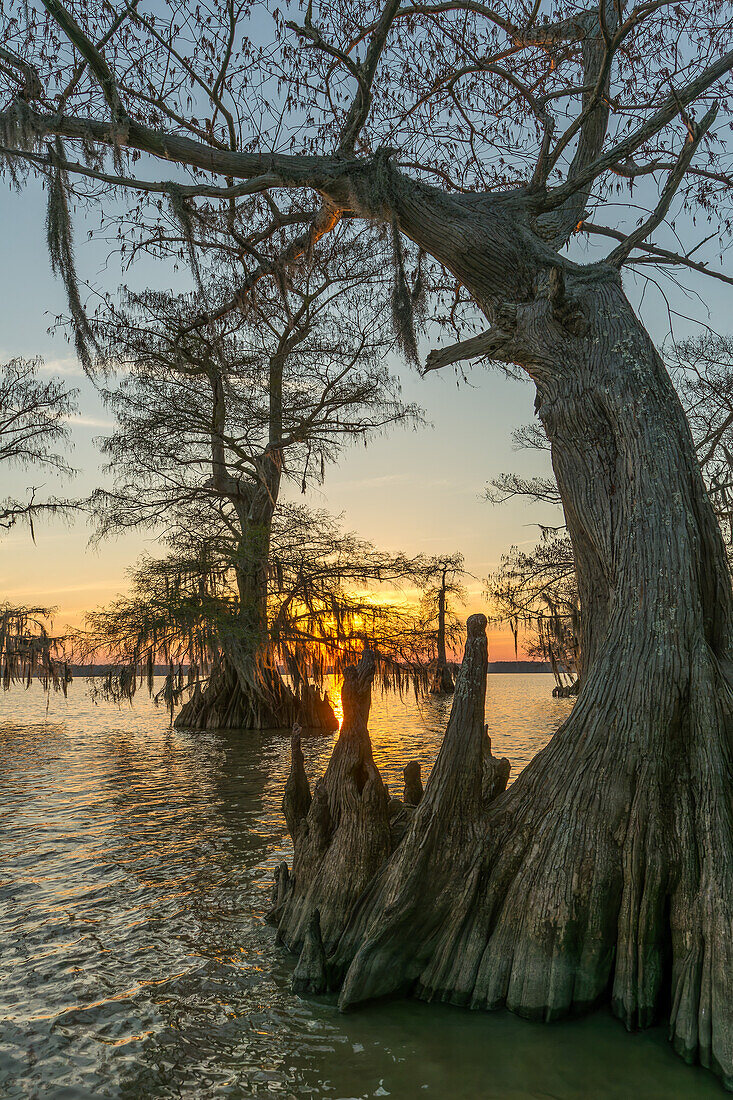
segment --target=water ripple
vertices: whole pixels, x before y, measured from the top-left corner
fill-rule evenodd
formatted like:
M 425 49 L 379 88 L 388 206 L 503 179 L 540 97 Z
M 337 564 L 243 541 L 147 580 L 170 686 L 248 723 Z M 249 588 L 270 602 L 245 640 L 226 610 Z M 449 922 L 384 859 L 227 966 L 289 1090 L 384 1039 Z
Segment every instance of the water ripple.
M 535 1027 L 503 1014 L 489 1016 L 401 1001 L 341 1017 L 331 997 L 307 1002 L 289 994 L 292 961 L 275 944 L 274 931 L 263 923 L 273 868 L 292 854 L 279 806 L 289 762 L 289 739 L 282 734 L 194 735 L 169 730 L 165 714 L 140 697 L 130 709 L 97 704 L 75 683 L 67 700 L 53 696 L 48 704 L 36 684 L 26 693 L 10 692 L 0 702 L 0 1094 L 10 1099 L 81 1100 L 181 1097 L 369 1097 L 540 1098 L 718 1096 L 716 1084 L 675 1060 L 658 1032 L 630 1040 L 615 1023 L 603 1017 L 550 1028 Z M 486 711 L 496 753 L 512 759 L 514 776 L 547 741 L 569 710 L 569 701 L 551 699 L 549 677 L 491 676 Z M 377 762 L 395 793 L 401 789 L 401 770 L 411 758 L 431 767 L 447 720 L 446 701 L 376 699 L 371 724 Z M 312 779 L 323 771 L 333 743 L 331 736 L 305 739 L 306 768 Z

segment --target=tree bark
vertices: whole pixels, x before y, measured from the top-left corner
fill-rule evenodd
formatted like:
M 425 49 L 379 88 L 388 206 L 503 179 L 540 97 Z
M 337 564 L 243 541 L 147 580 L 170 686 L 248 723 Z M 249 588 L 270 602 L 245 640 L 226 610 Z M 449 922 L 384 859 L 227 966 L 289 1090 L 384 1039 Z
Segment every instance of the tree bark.
M 483 812 L 477 794 L 476 741 L 452 751 L 450 728 L 410 833 L 356 905 L 336 951 L 337 970 L 344 973 L 340 1006 L 399 991 L 478 1008 L 506 1007 L 528 1018 L 550 1020 L 608 999 L 628 1028 L 644 1027 L 668 1013 L 673 1046 L 688 1061 L 701 1061 L 733 1089 L 733 883 L 731 630 L 733 618 L 730 578 L 720 531 L 705 492 L 685 417 L 656 350 L 623 296 L 619 279 L 605 269 L 568 287 L 587 326 L 573 334 L 554 315 L 552 295 L 518 312 L 517 326 L 509 338 L 524 346 L 523 362 L 537 384 L 539 414 L 551 441 L 553 461 L 574 546 L 583 611 L 584 680 L 576 706 L 565 724 L 510 788 Z
M 279 936 L 291 950 L 301 951 L 315 910 L 320 913 L 319 932 L 327 954 L 333 950 L 356 900 L 389 854 L 391 845 L 387 791 L 374 761 L 367 727 L 375 665 L 372 653 L 366 650 L 358 666 L 346 668 L 342 691 L 343 719 L 341 731 L 325 773 L 316 786 L 310 803 L 304 794 L 307 786 L 298 740 L 294 736 L 291 773 L 286 790 L 284 807 L 294 847 L 294 856 L 290 887 L 279 923 Z
M 473 615 L 468 620 L 465 652 L 457 682 L 449 722 L 441 749 L 406 834 L 391 859 L 381 869 L 355 907 L 332 960 L 332 973 L 337 977 L 345 974 L 340 1001 L 342 1008 L 359 1000 L 411 990 L 419 974 L 419 958 L 437 942 L 441 925 L 449 917 L 465 887 L 482 840 L 491 799 L 497 795 L 508 779 L 509 764 L 493 758 L 484 720 L 488 652 L 485 615 Z

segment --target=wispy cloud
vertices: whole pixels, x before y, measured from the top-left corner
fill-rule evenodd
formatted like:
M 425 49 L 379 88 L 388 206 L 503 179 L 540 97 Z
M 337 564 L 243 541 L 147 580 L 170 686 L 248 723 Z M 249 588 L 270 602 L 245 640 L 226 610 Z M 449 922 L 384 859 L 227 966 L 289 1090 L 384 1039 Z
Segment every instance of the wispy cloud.
M 412 483 L 418 483 L 425 488 L 442 488 L 454 485 L 453 479 L 443 477 L 439 478 L 429 478 L 413 473 L 402 472 L 404 473 L 387 474 L 373 477 L 368 477 L 357 479 L 339 479 L 335 477 L 331 479 L 328 484 L 351 488 L 379 488 L 389 485 Z
M 114 426 L 114 422 L 107 419 L 97 418 L 84 415 L 64 416 L 63 418 L 70 426 L 75 427 L 106 428 L 110 428 Z
M 389 484 L 403 483 L 411 480 L 411 477 L 405 473 L 399 473 L 356 479 L 347 479 L 341 480 L 333 477 L 332 484 L 342 487 L 357 488 L 377 488 Z
M 84 372 L 78 360 L 75 356 L 69 356 L 46 359 L 43 363 L 40 368 L 44 373 L 78 377 L 84 376 Z
M 24 598 L 30 596 L 35 598 L 49 596 L 54 597 L 64 594 L 92 591 L 102 594 L 120 589 L 120 581 L 114 582 L 99 580 L 91 583 L 45 588 L 39 588 L 13 589 L 13 598 Z

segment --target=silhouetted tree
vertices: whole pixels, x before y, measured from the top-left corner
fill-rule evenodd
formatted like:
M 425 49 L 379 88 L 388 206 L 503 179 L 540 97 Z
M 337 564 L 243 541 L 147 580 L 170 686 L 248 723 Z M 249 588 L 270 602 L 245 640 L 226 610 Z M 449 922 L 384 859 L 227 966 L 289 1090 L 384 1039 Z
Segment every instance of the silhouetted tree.
M 73 472 L 61 451 L 69 449 L 68 419 L 76 410 L 76 391 L 67 389 L 61 380 L 54 378 L 43 379 L 38 376 L 42 361 L 15 358 L 0 366 L 0 467 L 6 471 L 14 467 L 23 471 L 45 471 L 68 476 Z M 49 633 L 52 608 L 16 606 L 6 602 L 0 605 L 0 677 L 6 690 L 13 682 L 31 683 L 34 676 L 40 677 L 45 686 L 63 687 L 64 692 L 71 677 L 70 669 L 59 654 L 59 641 Z M 27 524 L 34 538 L 34 520 L 43 515 L 69 511 L 72 503 L 54 497 L 37 500 L 38 486 L 28 488 L 24 499 L 9 496 L 0 503 L 0 528 L 7 530 L 19 522 Z
M 452 694 L 454 690 L 452 663 L 448 658 L 448 647 L 454 649 L 459 643 L 463 634 L 462 624 L 455 611 L 455 605 L 465 603 L 467 593 L 461 579 L 466 575 L 463 556 L 457 554 L 429 559 L 421 597 L 424 629 L 433 639 L 435 650 L 434 665 L 429 690 L 431 694 Z
M 329 514 L 286 503 L 274 515 L 270 533 L 265 595 L 268 651 L 271 661 L 283 664 L 292 686 L 288 713 L 277 713 L 280 721 L 330 729 L 339 728 L 329 703 L 312 685 L 323 686 L 327 672 L 337 676 L 368 647 L 382 686 L 403 691 L 408 685 L 426 687 L 433 642 L 416 607 L 399 596 L 403 588 L 417 585 L 425 574 L 426 560 L 387 553 L 347 532 Z M 85 659 L 102 654 L 111 665 L 103 689 L 114 698 L 131 698 L 142 681 L 153 693 L 156 666 L 163 662 L 169 671 L 157 695 L 171 708 L 192 692 L 183 710 L 184 725 L 247 728 L 258 718 L 251 696 L 239 691 L 231 668 L 222 658 L 223 640 L 239 630 L 241 594 L 238 566 L 227 531 L 202 533 L 199 524 L 186 540 L 176 539 L 178 551 L 158 560 L 144 557 L 131 573 L 131 592 L 87 616 L 87 631 L 76 638 L 77 649 Z
M 549 532 L 529 553 L 514 547 L 502 557 L 499 568 L 487 579 L 487 595 L 493 606 L 495 621 L 509 624 L 514 637 L 515 655 L 518 650 L 519 630 L 523 630 L 523 650 L 530 659 L 549 662 L 556 681 L 555 693 L 561 695 L 575 694 L 578 690 L 581 667 L 580 628 L 580 611 L 572 545 L 567 534 Z
M 730 559 L 733 555 L 733 337 L 707 333 L 702 336 L 677 343 L 671 350 L 667 358 L 691 428 L 698 457 L 710 499 L 721 526 Z
M 0 465 L 25 471 L 42 471 L 69 476 L 74 473 L 60 447 L 69 452 L 69 419 L 76 410 L 76 391 L 68 389 L 61 380 L 52 377 L 45 379 L 38 376 L 42 361 L 16 358 L 0 365 Z M 44 514 L 52 514 L 68 510 L 71 502 L 53 497 L 43 500 L 37 500 L 39 485 L 27 488 L 24 500 L 9 496 L 0 502 L 0 528 L 9 529 L 19 522 L 26 523 L 34 537 L 34 519 Z
M 228 314 L 215 324 L 183 334 L 181 330 L 195 306 L 191 297 L 155 292 L 127 296 L 125 308 L 110 309 L 94 321 L 93 330 L 102 361 L 122 372 L 120 383 L 102 393 L 119 426 L 103 443 L 115 487 L 94 494 L 100 536 L 135 527 L 159 530 L 176 553 L 191 531 L 211 532 L 213 560 L 236 578 L 237 598 L 225 617 L 216 617 L 220 656 L 204 689 L 178 714 L 179 725 L 232 725 L 256 728 L 284 727 L 299 717 L 303 724 L 332 727 L 336 719 L 327 708 L 309 706 L 313 695 L 305 662 L 289 668 L 294 681 L 285 684 L 276 666 L 268 585 L 272 562 L 272 530 L 284 481 L 305 490 L 307 482 L 321 483 L 327 466 L 347 443 L 368 439 L 393 424 L 416 420 L 418 409 L 400 402 L 398 385 L 383 362 L 391 341 L 382 316 L 363 291 L 367 275 L 378 276 L 358 239 L 335 237 L 313 251 L 309 265 L 286 285 L 263 287 L 245 318 Z

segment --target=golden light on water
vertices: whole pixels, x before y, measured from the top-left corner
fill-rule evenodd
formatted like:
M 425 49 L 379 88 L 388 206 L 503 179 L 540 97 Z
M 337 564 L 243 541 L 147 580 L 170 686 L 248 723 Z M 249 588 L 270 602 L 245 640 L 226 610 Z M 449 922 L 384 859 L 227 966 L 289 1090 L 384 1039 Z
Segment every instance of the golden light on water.
M 327 690 L 330 702 L 338 722 L 340 731 L 343 721 L 343 710 L 341 696 L 341 686 L 340 681 L 333 677 L 332 681 Z

